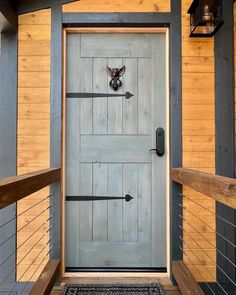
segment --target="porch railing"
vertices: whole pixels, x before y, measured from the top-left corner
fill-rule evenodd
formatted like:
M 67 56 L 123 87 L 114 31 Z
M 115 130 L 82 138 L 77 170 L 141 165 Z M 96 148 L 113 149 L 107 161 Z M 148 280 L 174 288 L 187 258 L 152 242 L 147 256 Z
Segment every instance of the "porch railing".
M 0 294 L 12 294 L 22 295 L 29 294 L 33 295 L 40 294 L 48 294 L 52 287 L 57 273 L 59 272 L 59 260 L 53 260 L 54 256 L 55 238 L 55 205 L 54 203 L 55 197 L 47 193 L 43 189 L 60 180 L 60 169 L 47 169 L 18 176 L 2 179 L 0 181 Z M 17 204 L 23 199 L 40 191 L 40 198 L 27 200 L 26 206 L 17 211 Z
M 235 237 L 234 233 L 236 228 L 234 221 L 228 216 L 221 214 L 220 210 L 216 210 L 216 201 L 233 209 L 236 209 L 236 180 L 229 178 L 202 172 L 183 168 L 172 169 L 172 179 L 183 186 L 183 192 L 177 196 L 179 209 L 178 220 L 178 225 L 180 232 L 177 246 L 182 253 L 183 260 L 173 262 L 173 274 L 183 294 L 236 294 L 236 288 L 235 277 L 236 266 L 235 255 L 231 255 L 236 252 Z

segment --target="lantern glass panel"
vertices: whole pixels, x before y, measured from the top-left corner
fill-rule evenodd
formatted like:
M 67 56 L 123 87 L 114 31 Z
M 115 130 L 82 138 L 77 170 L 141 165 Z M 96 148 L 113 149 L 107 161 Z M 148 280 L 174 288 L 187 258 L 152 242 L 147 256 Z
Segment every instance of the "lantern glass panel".
M 190 37 L 209 37 L 213 36 L 223 23 L 222 10 L 222 0 L 194 0 L 190 8 L 189 9 L 188 13 L 190 13 Z

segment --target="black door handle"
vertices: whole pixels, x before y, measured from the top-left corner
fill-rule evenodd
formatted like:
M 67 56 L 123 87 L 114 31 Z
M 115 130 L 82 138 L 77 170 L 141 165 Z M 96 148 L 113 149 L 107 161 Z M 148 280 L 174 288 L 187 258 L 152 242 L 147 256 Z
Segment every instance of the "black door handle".
M 156 131 L 156 149 L 151 149 L 148 151 L 155 151 L 157 155 L 157 156 L 161 157 L 164 156 L 165 152 L 165 132 L 163 128 L 159 127 Z

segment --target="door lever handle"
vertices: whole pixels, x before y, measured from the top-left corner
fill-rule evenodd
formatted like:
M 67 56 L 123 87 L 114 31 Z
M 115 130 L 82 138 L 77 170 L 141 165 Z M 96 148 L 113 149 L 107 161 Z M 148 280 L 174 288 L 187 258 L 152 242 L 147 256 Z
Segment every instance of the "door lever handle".
M 161 157 L 164 156 L 165 152 L 165 133 L 163 128 L 159 127 L 156 131 L 156 149 L 151 149 L 148 151 L 155 151 L 157 155 L 157 156 Z

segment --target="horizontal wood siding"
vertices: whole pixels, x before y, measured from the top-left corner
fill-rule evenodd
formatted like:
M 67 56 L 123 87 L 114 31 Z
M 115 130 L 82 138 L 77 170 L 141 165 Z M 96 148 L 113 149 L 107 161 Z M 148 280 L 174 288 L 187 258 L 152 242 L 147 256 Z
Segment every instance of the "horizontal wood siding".
M 19 30 L 18 39 L 19 43 L 18 60 L 18 148 L 17 167 L 18 175 L 25 173 L 50 167 L 50 72 L 50 51 L 51 29 L 51 13 L 49 9 L 19 16 Z M 26 227 L 18 233 L 17 240 L 18 247 L 39 228 L 40 228 L 17 252 L 18 263 L 22 260 L 18 267 L 17 275 L 19 280 L 35 280 L 47 261 L 45 259 L 42 266 L 38 267 L 50 248 L 47 244 L 49 237 L 48 235 L 43 236 L 50 224 L 43 224 L 49 217 L 49 212 L 47 209 L 50 203 L 47 199 L 34 208 L 21 215 L 18 219 L 17 225 L 18 230 L 24 226 Z M 18 215 L 49 195 L 49 188 L 47 187 L 18 202 Z M 25 225 L 31 221 L 41 212 L 45 212 L 27 226 Z M 25 257 L 32 247 L 35 248 Z M 34 264 L 26 271 L 32 262 Z M 41 241 L 35 244 L 42 237 Z
M 193 0 L 182 0 L 182 44 L 183 94 L 183 166 L 189 168 L 212 173 L 215 173 L 215 125 L 214 120 L 215 116 L 214 111 L 214 38 L 205 39 L 201 38 L 189 38 L 189 15 L 186 13 Z M 191 199 L 209 209 L 215 213 L 215 202 L 207 197 L 188 188 L 184 188 L 183 193 L 190 198 L 183 201 L 184 211 L 183 216 L 185 220 L 183 223 L 184 233 L 183 232 L 184 240 L 183 246 L 184 250 L 184 261 L 193 274 L 196 279 L 201 281 L 205 280 L 210 281 L 215 281 L 215 267 L 216 253 L 214 248 L 215 242 L 215 234 L 210 231 L 209 228 L 193 216 L 189 211 L 195 214 L 201 219 L 215 228 L 215 216 L 192 202 Z M 197 245 L 194 241 L 198 241 Z M 199 249 L 203 246 L 203 250 Z
M 128 0 L 123 1 L 105 0 L 82 0 L 63 5 L 63 12 L 120 12 L 170 12 L 170 0 Z

